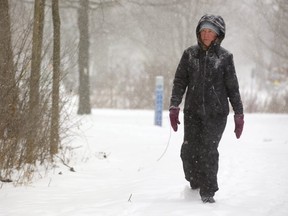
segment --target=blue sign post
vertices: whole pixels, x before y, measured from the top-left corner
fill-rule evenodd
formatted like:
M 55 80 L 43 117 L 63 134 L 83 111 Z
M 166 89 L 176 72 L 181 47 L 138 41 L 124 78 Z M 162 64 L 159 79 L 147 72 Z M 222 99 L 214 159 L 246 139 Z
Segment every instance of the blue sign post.
M 157 76 L 156 79 L 156 83 L 155 100 L 155 115 L 154 124 L 158 126 L 162 126 L 162 120 L 163 102 L 163 89 L 164 81 L 163 76 Z

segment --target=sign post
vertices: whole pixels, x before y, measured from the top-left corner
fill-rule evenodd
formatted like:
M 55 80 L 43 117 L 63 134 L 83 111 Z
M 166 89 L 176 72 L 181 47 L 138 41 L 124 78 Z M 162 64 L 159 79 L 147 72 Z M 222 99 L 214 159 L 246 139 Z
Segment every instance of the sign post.
M 162 121 L 163 103 L 163 90 L 164 80 L 163 76 L 157 76 L 156 78 L 156 82 L 155 99 L 155 115 L 154 124 L 158 126 L 162 126 Z

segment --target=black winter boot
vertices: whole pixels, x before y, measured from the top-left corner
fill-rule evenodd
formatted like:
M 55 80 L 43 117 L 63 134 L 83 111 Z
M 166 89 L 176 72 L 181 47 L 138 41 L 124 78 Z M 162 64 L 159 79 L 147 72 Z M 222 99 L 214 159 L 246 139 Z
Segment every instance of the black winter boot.
M 215 203 L 215 199 L 211 196 L 201 196 L 201 201 L 202 199 L 203 203 Z

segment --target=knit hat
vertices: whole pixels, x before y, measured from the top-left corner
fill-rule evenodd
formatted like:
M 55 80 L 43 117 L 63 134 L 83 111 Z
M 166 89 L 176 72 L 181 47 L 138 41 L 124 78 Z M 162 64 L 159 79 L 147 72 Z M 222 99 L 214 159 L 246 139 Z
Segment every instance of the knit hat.
M 205 29 L 209 29 L 213 31 L 218 35 L 220 34 L 220 29 L 216 26 L 210 22 L 206 22 L 208 21 L 204 22 L 203 22 L 200 27 L 199 31 L 200 33 L 203 29 L 207 28 Z

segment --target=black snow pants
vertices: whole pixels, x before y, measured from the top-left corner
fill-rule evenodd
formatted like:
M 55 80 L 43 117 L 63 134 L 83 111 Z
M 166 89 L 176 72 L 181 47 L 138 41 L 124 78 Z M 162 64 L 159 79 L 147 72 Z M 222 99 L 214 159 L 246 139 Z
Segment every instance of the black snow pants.
M 199 187 L 201 196 L 213 196 L 218 189 L 217 177 L 219 156 L 218 150 L 218 146 L 225 128 L 227 120 L 227 116 L 202 117 L 195 115 L 184 114 L 184 141 L 181 148 L 181 158 L 183 163 L 183 167 L 185 175 L 185 179 L 190 182 L 190 186 Z

